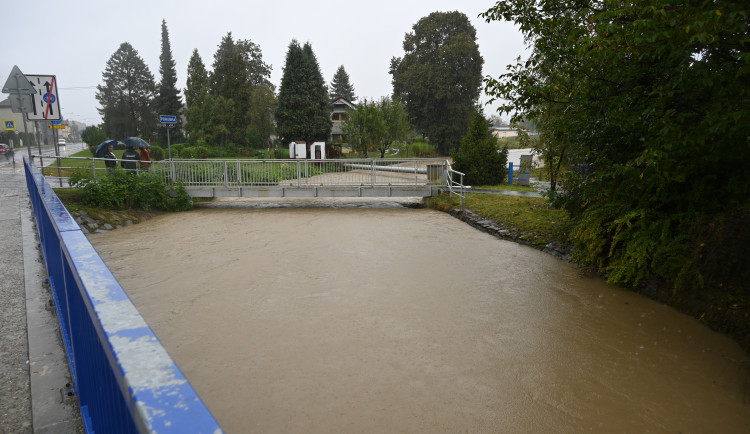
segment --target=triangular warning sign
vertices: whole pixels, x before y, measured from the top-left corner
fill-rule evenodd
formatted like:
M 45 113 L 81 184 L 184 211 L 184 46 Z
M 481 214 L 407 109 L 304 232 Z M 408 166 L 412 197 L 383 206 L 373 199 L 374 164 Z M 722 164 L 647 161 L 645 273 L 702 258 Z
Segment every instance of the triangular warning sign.
M 15 64 L 2 90 L 3 93 L 12 93 L 18 95 L 32 95 L 36 92 L 33 87 L 25 76 Z

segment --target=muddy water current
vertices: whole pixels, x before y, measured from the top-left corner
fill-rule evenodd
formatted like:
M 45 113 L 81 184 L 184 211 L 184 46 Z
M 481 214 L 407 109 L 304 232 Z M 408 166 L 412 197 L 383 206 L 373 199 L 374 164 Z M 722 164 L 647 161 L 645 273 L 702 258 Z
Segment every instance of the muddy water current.
M 748 361 L 735 343 L 674 310 L 581 273 L 576 267 L 527 247 L 493 238 L 443 213 L 422 209 L 410 209 L 386 203 L 371 207 L 360 204 L 331 207 L 275 205 L 270 207 L 244 201 L 223 201 L 191 212 L 163 215 L 140 224 L 92 236 L 91 241 L 223 428 L 230 433 L 283 432 L 510 432 L 750 433 L 750 385 Z

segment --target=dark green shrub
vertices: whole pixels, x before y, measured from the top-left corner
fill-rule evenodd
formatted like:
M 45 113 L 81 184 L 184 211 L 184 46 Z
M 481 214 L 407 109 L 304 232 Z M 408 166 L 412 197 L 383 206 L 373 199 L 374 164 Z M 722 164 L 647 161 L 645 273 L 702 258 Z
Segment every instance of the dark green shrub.
M 100 208 L 117 209 L 127 209 L 136 208 L 148 211 L 155 209 L 170 211 L 184 211 L 192 208 L 192 201 L 190 197 L 181 185 L 175 185 L 167 186 L 161 177 L 155 173 L 143 172 L 137 175 L 123 171 L 119 169 L 105 177 L 94 179 L 89 172 L 80 170 L 73 173 L 69 180 L 70 185 L 81 189 L 83 193 L 81 199 L 83 204 Z
M 194 148 L 195 150 L 195 158 L 202 159 L 210 158 L 210 153 L 209 148 L 203 146 L 199 146 Z
M 197 154 L 196 151 L 196 147 L 187 147 L 183 149 L 181 153 L 180 158 L 187 159 L 195 159 Z
M 175 158 L 180 158 L 183 150 L 184 150 L 185 146 L 184 144 L 175 144 L 171 146 L 172 157 Z
M 151 154 L 151 158 L 153 161 L 157 161 L 164 160 L 166 157 L 166 151 L 161 147 L 157 145 L 152 145 L 150 148 Z

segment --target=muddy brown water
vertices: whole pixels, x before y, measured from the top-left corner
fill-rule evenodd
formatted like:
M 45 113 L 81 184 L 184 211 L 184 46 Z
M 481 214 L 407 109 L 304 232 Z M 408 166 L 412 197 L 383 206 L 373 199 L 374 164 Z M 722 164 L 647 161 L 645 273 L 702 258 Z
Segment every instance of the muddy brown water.
M 537 432 L 750 433 L 750 393 L 748 363 L 738 345 L 687 316 L 655 302 L 581 274 L 576 267 L 533 249 L 493 238 L 439 211 L 384 206 L 373 208 L 259 208 L 229 201 L 211 208 L 160 216 L 144 223 L 92 236 L 91 240 L 145 318 L 226 432 Z

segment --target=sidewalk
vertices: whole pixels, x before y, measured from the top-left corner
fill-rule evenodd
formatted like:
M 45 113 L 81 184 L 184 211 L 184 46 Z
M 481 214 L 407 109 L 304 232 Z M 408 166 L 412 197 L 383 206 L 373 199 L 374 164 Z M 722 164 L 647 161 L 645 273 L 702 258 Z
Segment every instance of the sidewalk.
M 16 160 L 16 168 L 5 162 L 0 163 L 0 381 L 3 387 L 0 397 L 0 433 L 72 433 L 83 432 L 75 396 L 68 396 L 66 384 L 71 383 L 66 357 L 62 345 L 57 317 L 50 302 L 51 294 L 45 282 L 46 272 L 42 258 L 21 162 Z

